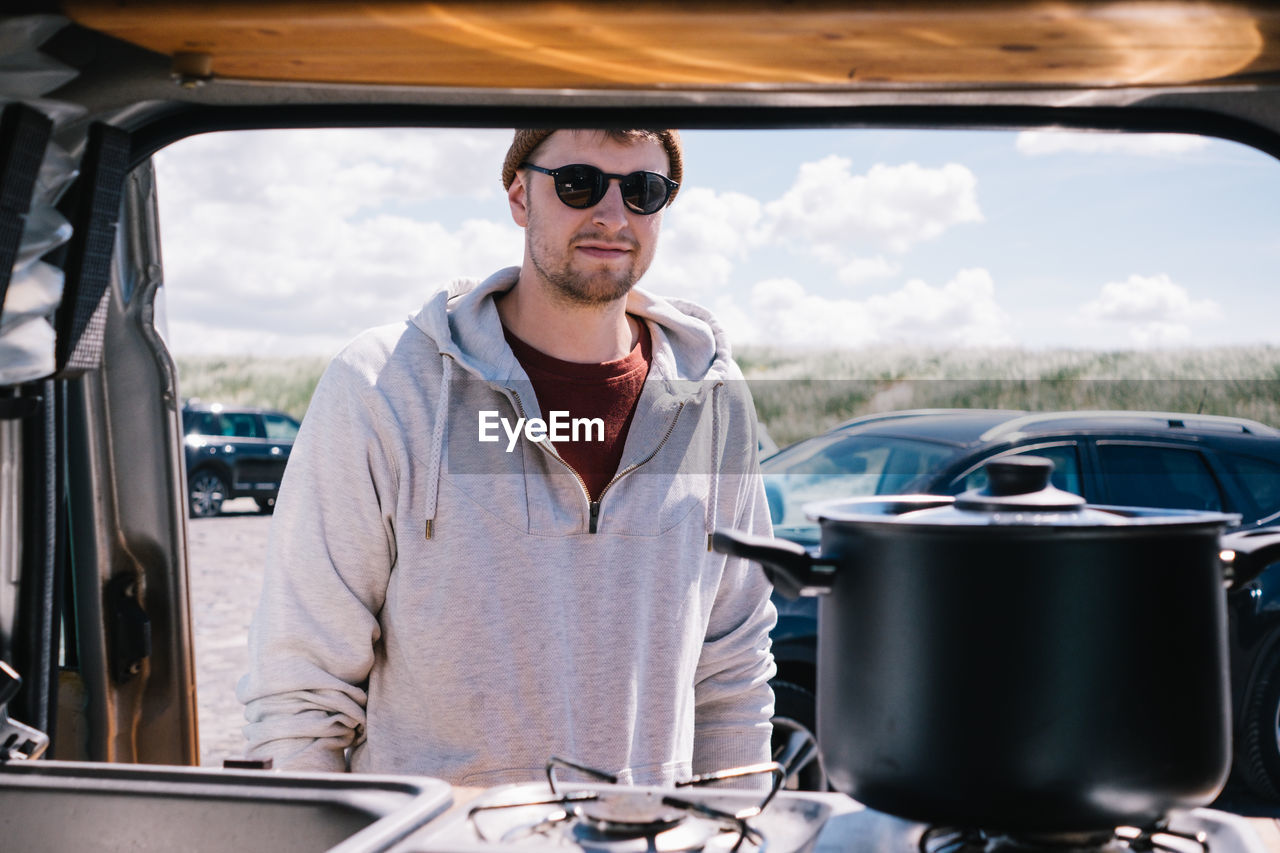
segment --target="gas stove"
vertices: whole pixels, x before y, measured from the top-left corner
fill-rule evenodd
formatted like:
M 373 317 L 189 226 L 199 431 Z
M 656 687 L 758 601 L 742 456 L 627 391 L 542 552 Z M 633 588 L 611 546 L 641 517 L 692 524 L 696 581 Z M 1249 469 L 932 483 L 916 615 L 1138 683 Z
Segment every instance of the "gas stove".
M 785 773 L 780 765 L 771 763 L 708 774 L 671 789 L 617 784 L 612 775 L 556 758 L 548 766 L 548 783 L 524 783 L 490 789 L 448 818 L 416 836 L 423 842 L 407 849 L 427 853 L 463 850 L 580 850 L 598 853 L 684 853 L 691 850 L 712 853 L 762 853 L 766 850 L 808 850 L 833 808 L 819 799 L 777 796 Z M 748 791 L 711 787 L 758 776 L 768 790 Z M 559 776 L 565 771 L 594 781 L 564 783 Z
M 547 783 L 522 783 L 489 789 L 418 831 L 394 848 L 394 853 L 561 853 L 848 853 L 863 851 L 918 853 L 1070 853 L 1077 851 L 1150 853 L 1266 853 L 1269 849 L 1248 819 L 1207 808 L 1173 812 L 1156 827 L 1120 827 L 1109 834 L 1010 837 L 965 827 L 930 826 L 872 810 L 842 794 L 782 791 L 780 765 L 758 765 L 704 776 L 677 788 L 619 785 L 607 774 L 556 759 L 549 766 Z M 729 789 L 718 786 L 756 774 L 772 778 L 767 791 Z M 567 768 L 593 780 L 567 783 L 560 778 Z

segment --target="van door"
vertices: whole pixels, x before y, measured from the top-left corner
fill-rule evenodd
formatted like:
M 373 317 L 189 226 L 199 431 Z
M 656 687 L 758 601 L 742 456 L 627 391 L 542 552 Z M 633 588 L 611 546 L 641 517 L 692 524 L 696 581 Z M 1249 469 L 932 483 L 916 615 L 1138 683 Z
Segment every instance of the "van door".
M 192 765 L 196 760 L 195 686 L 187 596 L 181 435 L 174 366 L 153 325 L 154 300 L 161 281 L 153 174 L 149 161 L 132 169 L 129 134 L 102 123 L 58 128 L 55 152 L 51 122 L 28 104 L 9 103 L 0 114 L 0 267 L 5 287 L 27 284 L 31 274 L 57 280 L 59 293 L 39 319 L 51 333 L 22 351 L 26 372 L 0 382 L 0 653 L 24 678 L 23 689 L 8 709 L 12 717 L 50 733 L 53 758 Z

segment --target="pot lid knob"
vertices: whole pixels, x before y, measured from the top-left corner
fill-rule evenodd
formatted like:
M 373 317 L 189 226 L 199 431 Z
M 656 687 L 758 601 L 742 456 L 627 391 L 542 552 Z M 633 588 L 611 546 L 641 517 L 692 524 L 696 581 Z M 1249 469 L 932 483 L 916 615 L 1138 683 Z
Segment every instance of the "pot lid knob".
M 1054 464 L 1050 459 L 1035 456 L 1022 455 L 990 460 L 984 466 L 988 478 L 987 495 L 999 497 L 1028 494 L 1040 491 L 1049 486 Z
M 957 508 L 975 510 L 1053 511 L 1078 509 L 1086 503 L 1083 497 L 1054 487 L 1050 483 L 1054 465 L 1051 459 L 1029 455 L 1015 455 L 990 460 L 983 465 L 987 478 L 987 485 L 982 489 L 968 491 L 957 497 L 955 504 Z

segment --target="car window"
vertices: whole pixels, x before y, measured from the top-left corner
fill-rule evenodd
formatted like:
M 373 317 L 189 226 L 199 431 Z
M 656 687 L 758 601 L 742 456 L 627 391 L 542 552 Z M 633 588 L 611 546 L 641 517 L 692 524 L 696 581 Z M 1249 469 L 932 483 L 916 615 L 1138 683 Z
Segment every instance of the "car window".
M 265 426 L 267 438 L 280 441 L 287 440 L 291 441 L 296 438 L 299 428 L 299 424 L 291 418 L 282 415 L 270 414 L 264 414 L 263 419 Z
M 243 438 L 265 438 L 259 419 L 256 415 L 249 413 L 232 413 L 224 412 L 221 416 L 221 435 Z
M 1150 445 L 1098 442 L 1100 471 L 1108 502 L 1115 505 L 1200 510 L 1222 510 L 1223 503 L 1218 485 L 1201 453 L 1197 450 Z
M 1042 447 L 1036 447 L 1021 449 L 1005 455 L 1033 455 L 1049 459 L 1055 464 L 1050 483 L 1057 488 L 1079 495 L 1083 495 L 1078 447 L 1074 443 Z M 984 467 L 980 465 L 953 483 L 948 491 L 954 494 L 973 489 L 981 489 L 987 485 L 987 475 Z
M 807 442 L 778 454 L 762 464 L 774 524 L 808 526 L 802 507 L 810 502 L 851 497 L 902 493 L 917 479 L 943 466 L 959 453 L 954 447 L 920 440 L 869 435 L 833 435 L 827 441 Z
M 1242 481 L 1246 490 L 1255 500 L 1260 516 L 1268 516 L 1280 511 L 1280 464 L 1255 457 L 1226 453 L 1222 453 L 1220 457 L 1228 469 Z
M 210 412 L 187 412 L 184 416 L 185 435 L 221 435 L 222 433 L 217 414 Z

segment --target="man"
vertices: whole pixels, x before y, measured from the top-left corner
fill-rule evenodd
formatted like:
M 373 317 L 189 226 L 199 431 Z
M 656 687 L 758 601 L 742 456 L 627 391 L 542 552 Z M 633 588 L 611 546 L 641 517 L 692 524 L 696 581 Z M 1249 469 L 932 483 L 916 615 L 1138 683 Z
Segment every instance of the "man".
M 273 523 L 263 597 L 250 635 L 251 670 L 239 686 L 251 756 L 272 757 L 279 768 L 412 773 L 441 777 L 456 784 L 489 785 L 539 778 L 552 754 L 617 774 L 622 782 L 666 785 L 699 773 L 767 760 L 772 706 L 769 587 L 759 567 L 710 552 L 707 539 L 717 525 L 767 533 L 768 507 L 756 468 L 752 406 L 719 327 L 697 306 L 633 289 L 652 261 L 662 214 L 682 177 L 681 144 L 675 131 L 517 130 L 502 173 L 513 218 L 527 232 L 522 265 L 435 294 L 410 322 L 366 332 L 334 360 L 315 392 L 282 486 Z M 563 414 L 583 429 L 573 436 Z

